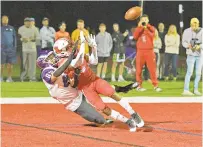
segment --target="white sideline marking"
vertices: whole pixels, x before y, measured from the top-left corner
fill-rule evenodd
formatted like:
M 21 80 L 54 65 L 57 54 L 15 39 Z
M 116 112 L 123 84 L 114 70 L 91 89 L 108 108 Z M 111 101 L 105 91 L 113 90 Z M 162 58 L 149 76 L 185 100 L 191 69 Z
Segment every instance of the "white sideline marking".
M 124 97 L 124 99 L 130 103 L 202 103 L 203 101 L 203 97 Z M 0 104 L 58 104 L 60 103 L 56 100 L 50 97 L 23 97 L 19 98 L 1 98 L 1 102 Z M 113 99 L 105 97 L 102 97 L 102 100 L 106 103 L 116 103 Z

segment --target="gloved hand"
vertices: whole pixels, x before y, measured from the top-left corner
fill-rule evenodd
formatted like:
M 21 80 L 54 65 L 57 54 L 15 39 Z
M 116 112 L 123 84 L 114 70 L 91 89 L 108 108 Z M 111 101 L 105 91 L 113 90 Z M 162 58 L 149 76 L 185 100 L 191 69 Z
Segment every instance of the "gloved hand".
M 88 43 L 89 46 L 92 47 L 97 47 L 96 40 L 96 39 L 95 35 L 90 34 L 90 36 L 87 36 L 86 39 Z

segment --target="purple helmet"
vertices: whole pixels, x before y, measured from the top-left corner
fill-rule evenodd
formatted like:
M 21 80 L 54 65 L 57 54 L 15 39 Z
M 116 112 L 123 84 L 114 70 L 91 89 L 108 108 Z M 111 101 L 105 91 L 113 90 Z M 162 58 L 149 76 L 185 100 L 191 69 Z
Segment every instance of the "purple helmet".
M 57 64 L 59 60 L 53 51 L 51 51 L 47 54 L 42 54 L 38 57 L 37 62 L 37 66 L 41 69 L 43 69 L 49 66 L 53 66 L 57 65 Z

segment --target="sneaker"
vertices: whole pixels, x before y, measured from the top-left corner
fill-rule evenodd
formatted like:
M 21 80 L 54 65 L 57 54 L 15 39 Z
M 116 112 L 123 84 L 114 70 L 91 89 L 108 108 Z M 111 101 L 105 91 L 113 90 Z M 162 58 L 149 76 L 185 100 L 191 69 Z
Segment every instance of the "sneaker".
M 135 89 L 138 91 L 142 92 L 146 91 L 146 89 L 139 86 Z
M 187 90 L 184 90 L 182 94 L 184 96 L 193 96 L 195 95 L 191 92 Z
M 202 96 L 202 95 L 198 90 L 194 90 L 194 94 L 198 96 Z
M 132 132 L 136 132 L 136 123 L 133 118 L 129 118 L 131 119 L 128 119 L 126 123 L 129 127 L 129 131 Z
M 143 120 L 138 113 L 133 113 L 131 116 L 134 120 L 136 122 L 136 126 L 139 127 L 139 128 L 144 126 L 144 121 Z
M 118 81 L 119 82 L 124 82 L 126 80 L 122 77 L 124 76 L 119 76 Z
M 9 78 L 7 78 L 6 82 L 14 82 L 10 76 Z
M 116 80 L 114 76 L 112 76 L 111 79 L 112 82 L 115 82 Z
M 3 77 L 0 77 L 0 82 L 4 82 Z
M 154 90 L 157 92 L 161 92 L 162 90 L 162 89 L 158 87 L 154 87 Z

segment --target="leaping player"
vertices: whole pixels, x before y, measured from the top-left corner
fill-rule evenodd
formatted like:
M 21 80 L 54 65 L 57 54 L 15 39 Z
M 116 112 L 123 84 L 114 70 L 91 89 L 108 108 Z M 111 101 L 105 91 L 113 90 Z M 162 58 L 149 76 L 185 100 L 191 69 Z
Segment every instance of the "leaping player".
M 104 80 L 96 76 L 89 66 L 89 64 L 97 64 L 98 59 L 97 54 L 97 47 L 95 39 L 95 37 L 92 37 L 88 36 L 84 37 L 83 32 L 81 32 L 80 37 L 81 43 L 80 50 L 76 58 L 71 63 L 71 68 L 69 65 L 69 67 L 66 71 L 66 72 L 69 76 L 70 77 L 74 77 L 74 70 L 72 69 L 79 68 L 81 71 L 79 77 L 78 89 L 82 91 L 85 96 L 91 104 L 108 116 L 125 123 L 129 125 L 131 133 L 136 131 L 136 126 L 138 127 L 142 127 L 144 126 L 144 122 L 137 112 L 135 112 L 129 104 L 128 102 L 127 102 L 118 95 L 115 90 L 111 85 Z M 129 119 L 118 112 L 110 108 L 104 103 L 99 95 L 100 94 L 110 97 L 111 98 L 118 102 L 131 116 L 131 118 Z M 92 53 L 90 57 L 87 57 L 84 53 L 84 42 L 86 41 L 88 42 L 90 47 L 92 47 Z M 132 87 L 136 87 L 138 85 L 133 84 L 135 85 L 130 85 L 130 89 Z M 54 46 L 54 50 L 58 50 L 58 46 Z M 66 46 L 63 47 L 66 48 Z

